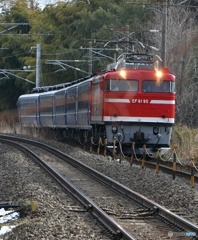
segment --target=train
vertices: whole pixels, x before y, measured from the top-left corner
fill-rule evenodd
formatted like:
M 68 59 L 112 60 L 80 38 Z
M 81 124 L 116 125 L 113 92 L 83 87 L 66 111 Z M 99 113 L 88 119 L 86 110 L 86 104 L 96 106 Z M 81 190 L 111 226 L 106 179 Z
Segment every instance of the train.
M 170 72 L 168 68 L 159 68 L 155 56 L 146 54 L 131 54 L 124 54 L 114 62 L 108 65 L 105 70 L 91 76 L 62 84 L 44 88 L 35 88 L 32 93 L 21 95 L 18 100 L 18 106 L 19 120 L 22 127 L 49 128 L 53 129 L 64 137 L 78 139 L 80 143 L 100 144 L 107 147 L 110 151 L 113 149 L 129 156 L 132 152 L 136 154 L 143 154 L 145 147 L 148 154 L 155 154 L 159 149 L 164 154 L 170 147 L 171 134 L 175 119 L 175 76 Z

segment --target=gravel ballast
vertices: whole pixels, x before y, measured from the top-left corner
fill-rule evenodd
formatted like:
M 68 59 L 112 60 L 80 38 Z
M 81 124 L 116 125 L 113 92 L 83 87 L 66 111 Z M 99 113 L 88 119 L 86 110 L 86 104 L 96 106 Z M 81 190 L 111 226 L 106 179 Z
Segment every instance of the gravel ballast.
M 17 150 L 9 146 L 1 144 L 0 147 L 0 170 L 1 180 L 0 184 L 1 192 L 0 202 L 13 202 L 28 205 L 33 201 L 38 204 L 38 208 L 35 213 L 27 212 L 25 216 L 9 224 L 17 226 L 10 232 L 0 237 L 0 239 L 10 240 L 14 239 L 23 240 L 31 239 L 40 240 L 48 240 L 61 239 L 65 240 L 72 239 L 110 239 L 104 229 L 97 225 L 94 219 L 90 217 L 89 213 L 83 211 L 82 207 L 67 194 L 63 192 L 62 188 L 57 185 L 54 181 L 35 164 L 28 159 L 21 153 Z
M 13 148 L 2 144 L 1 147 L 0 159 L 1 163 L 0 167 L 1 181 L 1 202 L 9 200 L 15 202 L 38 201 L 38 211 L 33 214 L 28 214 L 26 217 L 19 220 L 19 226 L 10 233 L 3 236 L 3 239 L 82 239 L 109 239 L 106 233 L 99 228 L 97 230 L 94 220 L 89 217 L 85 218 L 86 213 L 80 213 L 75 209 L 79 209 L 79 205 L 62 191 L 63 190 L 46 175 L 48 174 L 43 173 L 38 166 L 28 160 L 24 155 Z M 177 177 L 174 181 L 171 176 L 160 171 L 157 175 L 155 171 L 147 168 L 142 169 L 141 166 L 134 165 L 130 166 L 128 162 L 124 160 L 120 163 L 109 156 L 105 157 L 94 153 L 85 152 L 79 147 L 72 147 L 64 143 L 60 143 L 55 141 L 47 141 L 47 143 L 66 153 L 108 176 L 118 181 L 128 187 L 146 196 L 156 202 L 170 209 L 182 214 L 186 218 L 198 225 L 198 185 L 191 189 L 190 181 Z

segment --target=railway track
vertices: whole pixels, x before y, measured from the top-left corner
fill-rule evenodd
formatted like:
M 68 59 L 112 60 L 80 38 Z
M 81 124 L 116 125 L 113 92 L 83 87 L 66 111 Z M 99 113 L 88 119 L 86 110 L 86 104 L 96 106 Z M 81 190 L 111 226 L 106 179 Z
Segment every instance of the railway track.
M 188 166 L 182 168 L 178 163 L 177 168 L 174 172 L 172 167 L 173 163 L 169 161 L 170 162 L 165 162 L 161 160 L 159 162 L 159 170 L 160 170 L 170 175 L 173 175 L 173 173 L 175 174 L 175 177 L 183 177 L 189 179 L 190 179 L 191 175 L 191 168 Z M 152 160 L 148 159 L 150 160 L 144 162 L 144 167 L 147 167 L 152 169 L 156 169 L 157 160 Z M 142 166 L 142 161 L 140 160 L 138 161 L 135 159 L 133 160 L 134 164 Z M 198 174 L 196 171 L 194 174 L 194 178 L 195 182 L 198 182 Z
M 180 217 L 154 202 L 135 192 L 107 177 L 55 149 L 39 142 L 32 141 L 25 139 L 12 137 L 5 135 L 0 135 L 0 141 L 13 145 L 23 151 L 27 152 L 43 167 L 47 170 L 49 174 L 55 176 L 55 179 L 65 188 L 78 199 L 87 211 L 88 211 L 101 221 L 105 225 L 109 228 L 113 236 L 117 239 L 147 239 L 144 234 L 148 234 L 151 239 L 157 239 L 156 236 L 167 237 L 167 233 L 171 231 L 186 232 L 194 232 L 198 233 L 198 227 L 194 225 L 190 222 Z M 28 143 L 35 146 L 31 151 L 24 147 L 24 144 Z M 49 153 L 50 153 L 54 155 L 56 159 L 49 157 Z M 36 147 L 42 148 L 43 150 L 35 150 Z M 43 160 L 39 159 L 38 155 L 42 155 Z M 18 145 L 15 141 L 23 143 L 22 145 Z M 37 152 L 36 156 L 33 152 Z M 66 177 L 69 181 L 65 181 Z M 41 152 L 45 150 L 48 154 L 45 152 Z
M 118 159 L 119 159 L 120 163 L 122 161 L 128 161 L 131 166 L 134 164 L 141 166 L 143 165 L 143 168 L 146 167 L 153 169 L 156 169 L 156 165 L 158 164 L 158 169 L 170 175 L 174 176 L 174 178 L 179 177 L 183 177 L 189 179 L 191 178 L 191 173 L 192 169 L 190 165 L 183 166 L 177 162 L 175 171 L 174 169 L 173 171 L 173 162 L 166 160 L 162 160 L 162 158 L 158 159 L 153 157 L 152 158 L 146 155 L 146 160 L 142 164 L 142 159 L 137 158 L 136 154 L 133 158 L 133 160 L 131 163 L 131 158 L 126 156 L 122 154 L 116 154 L 112 157 Z M 198 172 L 194 170 L 194 181 L 198 183 Z M 99 151 L 98 150 L 98 146 L 96 145 L 94 146 L 93 147 L 95 152 Z M 107 156 L 108 155 L 112 156 L 112 152 L 107 152 Z M 87 146 L 87 150 L 89 148 L 87 145 L 86 147 L 82 144 L 81 144 L 85 149 Z M 69 144 L 72 142 L 66 141 Z

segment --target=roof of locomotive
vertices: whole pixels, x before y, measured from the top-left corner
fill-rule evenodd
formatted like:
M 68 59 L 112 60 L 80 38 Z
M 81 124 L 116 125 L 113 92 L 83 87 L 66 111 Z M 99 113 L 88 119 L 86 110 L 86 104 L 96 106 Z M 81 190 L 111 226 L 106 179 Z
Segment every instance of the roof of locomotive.
M 153 55 L 141 54 L 125 53 L 120 56 L 117 61 L 108 65 L 106 71 L 110 71 L 114 70 L 116 71 L 122 69 L 148 69 L 153 70 L 156 68 L 157 62 Z

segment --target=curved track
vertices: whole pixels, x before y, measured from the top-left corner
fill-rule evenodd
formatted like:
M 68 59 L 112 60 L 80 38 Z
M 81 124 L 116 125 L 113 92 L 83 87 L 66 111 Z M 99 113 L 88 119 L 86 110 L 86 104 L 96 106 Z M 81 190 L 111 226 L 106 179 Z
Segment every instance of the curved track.
M 43 167 L 52 175 L 54 176 L 57 181 L 81 202 L 86 209 L 96 217 L 99 218 L 102 223 L 106 225 L 117 239 L 136 239 L 131 235 L 135 232 L 148 230 L 150 224 L 153 228 L 155 227 L 156 236 L 162 235 L 163 231 L 166 231 L 166 236 L 168 231 L 175 229 L 179 232 L 189 231 L 198 233 L 198 227 L 194 225 L 190 222 L 180 217 L 154 202 L 111 179 L 79 162 L 67 155 L 53 148 L 39 142 L 32 141 L 25 139 L 4 135 L 0 135 L 0 141 L 11 144 L 20 149 L 27 152 Z M 21 145 L 19 145 L 13 141 L 27 143 L 43 149 L 49 153 L 51 153 L 60 159 L 51 160 L 53 159 L 48 157 L 43 161 L 36 155 L 30 150 Z M 60 163 L 61 159 L 67 162 L 70 166 Z M 44 159 L 46 154 L 47 153 L 40 153 Z M 73 182 L 77 188 L 70 183 Z M 86 177 L 82 172 L 86 173 L 87 177 Z M 102 185 L 97 185 L 99 181 Z M 69 179 L 69 183 L 65 178 Z M 158 232 L 156 228 L 160 228 Z

